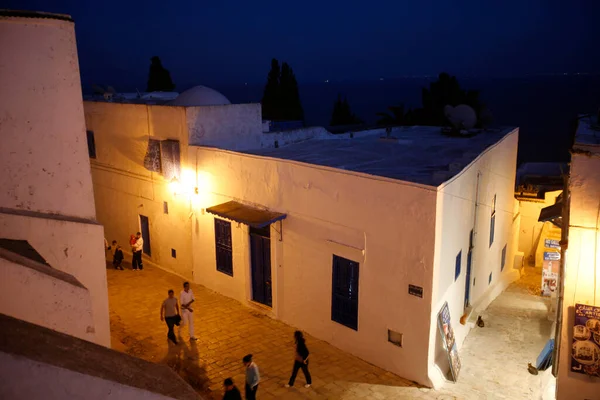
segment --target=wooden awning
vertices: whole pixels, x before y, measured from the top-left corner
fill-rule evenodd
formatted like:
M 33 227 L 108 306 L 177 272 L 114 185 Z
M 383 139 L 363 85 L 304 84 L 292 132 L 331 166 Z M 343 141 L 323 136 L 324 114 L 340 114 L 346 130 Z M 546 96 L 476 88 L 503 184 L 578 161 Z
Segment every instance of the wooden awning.
M 234 201 L 230 201 L 206 209 L 206 211 L 210 213 L 226 219 L 241 223 L 256 228 L 263 228 L 275 222 L 282 220 L 286 218 L 286 214 L 265 210 L 250 206 Z

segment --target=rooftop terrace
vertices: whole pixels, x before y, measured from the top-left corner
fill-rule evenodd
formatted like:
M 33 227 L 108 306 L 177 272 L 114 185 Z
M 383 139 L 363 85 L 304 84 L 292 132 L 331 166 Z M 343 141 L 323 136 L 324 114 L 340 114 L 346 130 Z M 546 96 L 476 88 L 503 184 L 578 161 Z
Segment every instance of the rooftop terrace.
M 356 133 L 352 139 L 345 135 L 333 135 L 326 139 L 309 140 L 278 148 L 267 148 L 245 151 L 245 153 L 290 160 L 358 172 L 433 186 L 438 186 L 459 172 L 487 149 L 517 129 L 515 128 L 502 128 L 479 133 L 470 137 L 451 137 L 442 134 L 439 127 L 395 127 L 388 138 L 379 132 L 367 133 Z

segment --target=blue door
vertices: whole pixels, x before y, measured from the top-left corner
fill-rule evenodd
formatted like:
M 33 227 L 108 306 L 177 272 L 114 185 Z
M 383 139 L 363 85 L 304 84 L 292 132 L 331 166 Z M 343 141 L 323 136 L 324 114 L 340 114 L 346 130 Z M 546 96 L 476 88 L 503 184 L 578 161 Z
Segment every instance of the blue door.
M 143 241 L 143 253 L 149 256 L 151 256 L 150 234 L 149 229 L 149 220 L 147 216 L 139 215 L 140 221 L 140 231 L 142 235 Z
M 271 268 L 270 237 L 270 224 L 267 227 L 259 229 L 250 227 L 251 261 L 252 289 L 252 296 L 253 300 L 270 307 L 272 306 Z

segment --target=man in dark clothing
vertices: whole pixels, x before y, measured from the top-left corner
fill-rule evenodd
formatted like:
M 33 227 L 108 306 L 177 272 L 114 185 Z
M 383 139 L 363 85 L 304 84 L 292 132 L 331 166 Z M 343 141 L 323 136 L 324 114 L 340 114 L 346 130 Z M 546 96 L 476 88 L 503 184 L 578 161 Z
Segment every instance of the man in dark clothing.
M 115 269 L 125 270 L 122 266 L 122 262 L 124 258 L 123 252 L 120 245 L 117 245 L 117 244 L 116 240 L 113 240 L 112 245 L 113 248 L 115 248 L 115 251 L 113 255 L 113 265 Z
M 223 399 L 224 400 L 242 400 L 241 394 L 238 388 L 236 387 L 231 378 L 227 378 L 224 382 L 225 393 Z
M 312 382 L 311 376 L 308 369 L 308 362 L 309 352 L 307 347 L 305 343 L 302 332 L 296 331 L 294 335 L 295 339 L 296 347 L 295 358 L 294 362 L 293 371 L 288 384 L 284 385 L 287 387 L 293 386 L 299 369 L 302 369 L 306 379 L 305 387 L 308 388 L 311 386 Z
M 168 327 L 168 333 L 167 338 L 177 345 L 176 337 L 174 331 L 174 325 L 179 325 L 180 318 L 178 301 L 174 296 L 174 291 L 169 289 L 168 294 L 168 298 L 164 300 L 162 304 L 160 313 L 161 321 L 165 321 Z

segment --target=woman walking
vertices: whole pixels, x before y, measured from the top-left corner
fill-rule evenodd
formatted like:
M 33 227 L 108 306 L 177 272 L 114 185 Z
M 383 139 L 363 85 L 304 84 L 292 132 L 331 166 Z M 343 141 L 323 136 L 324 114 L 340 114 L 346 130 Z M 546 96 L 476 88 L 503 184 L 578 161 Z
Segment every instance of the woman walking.
M 294 334 L 296 348 L 295 355 L 295 359 L 292 374 L 290 378 L 289 383 L 284 386 L 289 387 L 293 386 L 299 369 L 303 371 L 306 381 L 305 387 L 308 388 L 311 386 L 312 382 L 311 376 L 308 369 L 308 363 L 309 351 L 306 345 L 302 332 L 296 331 Z

